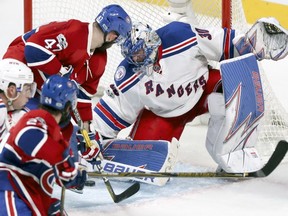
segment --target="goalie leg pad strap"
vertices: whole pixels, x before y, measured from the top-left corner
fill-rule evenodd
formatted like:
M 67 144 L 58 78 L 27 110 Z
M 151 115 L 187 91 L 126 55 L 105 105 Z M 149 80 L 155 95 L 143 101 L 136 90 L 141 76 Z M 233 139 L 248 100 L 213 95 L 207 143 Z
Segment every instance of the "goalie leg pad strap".
M 263 165 L 259 155 L 257 151 L 254 147 L 249 147 L 251 148 L 246 148 L 231 152 L 231 153 L 226 154 L 222 155 L 220 160 L 218 161 L 222 164 L 219 166 L 223 167 L 230 172 L 238 173 L 242 173 L 244 169 L 247 172 L 253 172 L 258 170 L 257 168 L 261 169 Z

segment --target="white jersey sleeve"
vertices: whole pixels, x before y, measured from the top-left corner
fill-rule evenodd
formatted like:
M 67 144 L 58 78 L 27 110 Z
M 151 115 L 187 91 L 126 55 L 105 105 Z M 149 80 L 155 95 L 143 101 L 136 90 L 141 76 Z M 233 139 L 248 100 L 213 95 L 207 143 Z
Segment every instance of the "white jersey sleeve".
M 117 69 L 115 76 L 115 83 L 110 85 L 108 89 L 105 91 L 103 96 L 96 105 L 93 111 L 93 119 L 92 123 L 96 131 L 100 133 L 103 136 L 107 137 L 112 138 L 116 137 L 119 132 L 123 129 L 133 124 L 139 114 L 144 107 L 144 103 L 141 99 L 139 90 L 140 86 L 138 85 L 140 80 L 142 76 L 141 73 L 134 73 L 132 65 L 129 65 L 125 60 Z
M 208 28 L 203 29 L 196 27 L 192 27 L 192 31 L 196 33 L 199 50 L 200 53 L 202 54 L 209 60 L 217 61 L 218 62 L 227 59 L 239 56 L 237 50 L 232 42 L 236 35 L 241 33 L 236 30 L 232 29 L 211 27 L 206 27 Z

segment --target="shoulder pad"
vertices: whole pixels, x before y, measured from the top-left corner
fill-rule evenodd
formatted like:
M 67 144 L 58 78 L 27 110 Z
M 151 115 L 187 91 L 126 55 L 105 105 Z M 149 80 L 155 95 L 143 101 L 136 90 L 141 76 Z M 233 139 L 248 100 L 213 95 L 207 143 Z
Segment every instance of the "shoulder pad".
M 125 60 L 124 59 L 118 67 L 114 75 L 114 80 L 116 85 L 122 93 L 126 91 L 132 87 L 140 81 L 141 74 L 139 74 L 135 73 L 133 69 L 137 66 L 135 66 L 129 63 Z
M 174 21 L 157 30 L 156 31 L 156 32 L 159 36 L 161 38 L 163 49 L 165 49 L 179 44 L 192 38 L 196 36 L 196 35 L 191 28 L 191 25 L 186 23 Z M 178 33 L 181 32 L 181 34 Z

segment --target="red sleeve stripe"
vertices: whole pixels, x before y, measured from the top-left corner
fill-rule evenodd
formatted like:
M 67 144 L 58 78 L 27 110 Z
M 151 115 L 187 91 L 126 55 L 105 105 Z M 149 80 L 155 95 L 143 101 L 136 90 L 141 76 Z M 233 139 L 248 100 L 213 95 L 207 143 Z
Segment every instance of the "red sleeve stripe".
M 117 120 L 110 112 L 105 109 L 105 107 L 104 107 L 99 103 L 97 103 L 96 107 L 97 107 L 100 112 L 101 110 L 101 112 L 107 119 L 107 120 L 111 121 L 109 122 L 114 124 L 114 126 L 115 126 L 121 130 L 122 129 L 126 128 L 128 126 L 126 126 L 122 124 L 118 121 Z

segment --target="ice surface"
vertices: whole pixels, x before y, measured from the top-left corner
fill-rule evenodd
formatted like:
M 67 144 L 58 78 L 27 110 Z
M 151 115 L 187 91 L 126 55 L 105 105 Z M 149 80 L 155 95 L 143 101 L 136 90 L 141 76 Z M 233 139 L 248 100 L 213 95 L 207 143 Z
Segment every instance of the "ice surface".
M 86 187 L 82 195 L 70 191 L 66 191 L 65 204 L 65 208 L 69 215 L 74 216 L 88 215 L 115 216 L 144 216 L 163 215 L 167 216 L 184 215 L 211 216 L 238 216 L 273 215 L 277 216 L 287 215 L 288 209 L 288 196 L 287 192 L 288 186 L 288 163 L 282 163 L 271 175 L 265 178 L 251 179 L 240 179 L 204 178 L 172 178 L 165 186 L 161 187 L 145 184 L 141 184 L 140 191 L 133 196 L 117 204 L 114 203 L 105 186 L 102 179 L 96 179 L 96 187 Z M 204 145 L 205 141 L 206 126 L 187 126 L 181 139 L 181 143 L 179 155 L 179 161 L 176 167 L 176 171 L 190 172 L 211 171 L 215 171 L 216 165 L 208 155 Z M 132 182 L 122 182 L 109 179 L 117 195 L 130 186 Z M 54 195 L 60 198 L 60 188 L 57 187 Z

